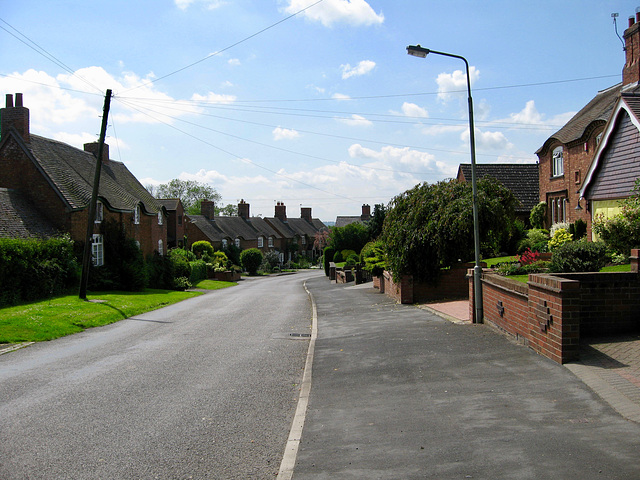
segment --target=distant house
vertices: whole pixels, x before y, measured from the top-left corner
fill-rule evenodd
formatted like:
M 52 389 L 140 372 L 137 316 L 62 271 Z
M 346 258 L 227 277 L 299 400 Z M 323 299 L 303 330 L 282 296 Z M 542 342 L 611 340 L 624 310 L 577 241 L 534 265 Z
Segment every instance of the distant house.
M 640 77 L 640 16 L 636 13 L 636 19 L 629 18 L 629 28 L 624 32 L 626 59 L 622 74 L 622 82 L 600 92 L 559 130 L 546 140 L 543 145 L 536 153 L 539 158 L 540 201 L 546 201 L 548 205 L 548 225 L 560 222 L 573 222 L 578 219 L 584 220 L 591 229 L 591 213 L 578 204 L 584 189 L 583 184 L 588 174 L 592 175 L 591 166 L 604 135 L 607 123 L 618 107 L 622 94 L 632 94 L 640 92 L 638 84 Z M 618 172 L 623 177 L 627 172 Z
M 602 135 L 602 140 L 586 173 L 585 179 L 579 192 L 581 198 L 585 198 L 584 209 L 590 216 L 590 221 L 599 215 L 609 218 L 620 212 L 619 200 L 629 197 L 636 179 L 640 178 L 640 94 L 633 94 L 623 93 L 616 103 L 611 116 Z M 589 227 L 588 233 L 591 234 L 591 221 Z
M 511 191 L 519 202 L 519 206 L 516 207 L 516 216 L 527 224 L 529 220 L 529 215 L 533 207 L 539 203 L 539 197 L 538 164 L 476 164 L 476 171 L 477 180 L 487 177 L 493 178 L 499 181 L 507 188 Z M 457 180 L 463 182 L 471 183 L 472 173 L 472 168 L 471 164 L 460 164 L 457 175 Z
M 84 151 L 58 141 L 31 134 L 29 123 L 29 109 L 23 106 L 22 94 L 16 94 L 16 101 L 14 106 L 13 95 L 6 95 L 6 108 L 0 109 L 0 187 L 10 189 L 30 203 L 35 210 L 57 231 L 69 233 L 72 240 L 84 243 L 88 220 L 88 209 L 91 197 L 98 147 L 97 143 L 84 144 Z M 109 159 L 109 148 L 104 146 L 97 208 L 92 238 L 94 263 L 100 266 L 104 261 L 103 235 L 101 229 L 103 222 L 112 219 L 122 225 L 129 236 L 137 241 L 143 253 L 147 255 L 157 251 L 162 254 L 166 250 L 167 236 L 164 208 L 140 183 L 124 164 Z
M 184 244 L 185 228 L 185 213 L 184 208 L 180 199 L 158 199 L 158 201 L 165 209 L 167 217 L 167 243 L 169 249 L 178 247 L 182 248 Z
M 322 222 L 311 218 L 311 209 L 302 209 L 303 218 L 297 219 L 288 219 L 286 215 L 286 206 L 278 201 L 274 218 L 250 217 L 250 205 L 242 199 L 238 205 L 238 216 L 214 216 L 215 207 L 214 202 L 206 200 L 201 203 L 201 215 L 187 215 L 186 234 L 188 241 L 188 245 L 192 245 L 194 241 L 207 240 L 217 249 L 223 249 L 232 244 L 243 250 L 250 248 L 257 248 L 264 253 L 272 251 L 279 254 L 281 263 L 290 260 L 294 249 L 300 253 L 304 253 L 310 258 L 314 258 L 319 254 L 313 250 L 313 239 L 316 232 L 326 228 Z
M 371 210 L 369 205 L 365 204 L 362 207 L 362 212 L 360 216 L 337 216 L 336 218 L 335 227 L 343 227 L 352 223 L 365 223 L 371 220 Z

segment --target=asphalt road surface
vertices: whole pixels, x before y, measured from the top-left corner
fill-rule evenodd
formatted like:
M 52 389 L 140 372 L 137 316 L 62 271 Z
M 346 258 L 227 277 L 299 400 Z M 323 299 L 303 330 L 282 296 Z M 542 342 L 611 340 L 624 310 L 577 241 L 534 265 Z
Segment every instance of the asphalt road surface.
M 316 271 L 284 276 L 243 280 L 239 286 L 213 292 L 160 310 L 50 342 L 43 342 L 0 356 L 0 480 L 23 479 L 252 479 L 276 478 L 298 399 L 308 341 L 288 334 L 310 334 L 311 308 L 302 281 L 323 273 Z

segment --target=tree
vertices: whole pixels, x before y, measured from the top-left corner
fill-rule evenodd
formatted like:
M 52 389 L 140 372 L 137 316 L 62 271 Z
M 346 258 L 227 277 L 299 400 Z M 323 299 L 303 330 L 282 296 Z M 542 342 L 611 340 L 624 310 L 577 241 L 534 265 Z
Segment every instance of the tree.
M 261 251 L 256 248 L 251 248 L 243 251 L 240 255 L 240 261 L 244 269 L 251 275 L 255 275 L 258 269 L 262 262 L 263 255 L 262 255 Z
M 341 251 L 347 249 L 352 250 L 359 253 L 367 242 L 370 240 L 368 227 L 360 222 L 355 222 L 341 227 L 333 227 L 330 232 L 329 237 L 329 246 L 333 247 L 336 251 Z
M 403 274 L 410 274 L 419 280 L 436 280 L 441 268 L 450 266 L 459 260 L 468 261 L 474 258 L 474 231 L 472 186 L 467 183 L 450 180 L 431 185 L 423 183 L 394 198 L 387 213 L 381 238 L 386 245 L 388 264 L 396 280 Z M 478 181 L 478 212 L 481 240 L 483 244 L 490 243 L 503 236 L 515 215 L 514 211 L 517 201 L 511 191 L 494 179 L 486 178 Z
M 210 185 L 192 180 L 186 180 L 174 179 L 167 183 L 159 185 L 155 188 L 155 194 L 156 198 L 179 198 L 188 214 L 196 215 L 200 213 L 200 205 L 203 200 L 211 200 L 216 202 L 220 201 L 221 197 L 219 193 Z
M 384 221 L 386 214 L 386 210 L 384 204 L 374 204 L 374 210 L 373 215 L 371 219 L 367 224 L 369 231 L 369 235 L 370 239 L 374 240 L 378 238 L 382 232 L 383 228 Z
M 227 205 L 219 208 L 215 206 L 215 211 L 216 215 L 227 216 L 237 216 L 238 214 L 238 208 L 236 204 L 227 204 Z

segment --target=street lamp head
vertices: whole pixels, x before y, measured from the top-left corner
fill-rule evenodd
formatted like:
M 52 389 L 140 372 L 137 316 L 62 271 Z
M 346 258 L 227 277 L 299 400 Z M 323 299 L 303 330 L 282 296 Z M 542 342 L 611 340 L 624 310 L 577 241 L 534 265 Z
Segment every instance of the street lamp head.
M 428 49 L 422 47 L 418 44 L 419 45 L 411 46 L 411 45 L 406 47 L 407 53 L 410 55 L 422 58 L 426 58 L 426 57 L 431 51 Z

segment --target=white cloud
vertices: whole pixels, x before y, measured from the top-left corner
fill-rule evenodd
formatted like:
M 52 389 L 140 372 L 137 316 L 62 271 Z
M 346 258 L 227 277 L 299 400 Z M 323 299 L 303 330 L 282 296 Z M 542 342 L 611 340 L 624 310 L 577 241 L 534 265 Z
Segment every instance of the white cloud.
M 426 135 L 437 136 L 446 134 L 462 132 L 463 131 L 468 130 L 468 124 L 464 125 L 437 125 L 427 126 L 421 129 L 421 132 Z
M 233 66 L 240 66 L 241 64 L 240 60 L 236 58 L 232 58 L 227 61 L 228 65 Z
M 229 104 L 234 103 L 237 97 L 233 95 L 221 94 L 217 94 L 210 91 L 207 95 L 193 94 L 191 99 L 195 101 L 200 102 L 220 104 Z
M 203 7 L 208 10 L 212 10 L 220 7 L 221 6 L 226 4 L 226 2 L 219 0 L 174 0 L 176 6 L 181 10 L 185 10 L 195 3 L 202 4 Z
M 332 98 L 336 100 L 350 100 L 351 98 L 350 96 L 345 94 L 336 93 L 332 95 Z
M 505 135 L 501 132 L 493 131 L 495 132 L 485 131 L 475 128 L 475 143 L 477 148 L 488 150 L 507 150 L 513 148 L 513 144 L 509 142 Z M 470 137 L 468 127 L 459 137 L 468 145 Z
M 436 80 L 438 87 L 438 98 L 445 102 L 451 99 L 455 95 L 464 95 L 465 99 L 467 96 L 467 76 L 465 72 L 461 70 L 455 70 L 452 74 L 444 73 L 439 74 Z M 472 86 L 479 79 L 480 73 L 473 65 L 469 69 L 469 73 L 470 81 Z
M 366 118 L 356 114 L 354 114 L 349 118 L 340 118 L 337 120 L 350 126 L 365 126 L 367 127 L 372 125 L 371 121 L 366 119 Z
M 351 158 L 359 158 L 371 161 L 366 166 L 376 166 L 399 170 L 406 170 L 408 169 L 417 173 L 424 173 L 444 175 L 450 175 L 455 174 L 455 168 L 450 166 L 444 162 L 436 161 L 435 156 L 429 153 L 411 149 L 408 147 L 399 147 L 387 146 L 383 147 L 378 151 L 364 147 L 359 144 L 354 144 L 349 149 L 349 154 Z
M 296 130 L 277 127 L 272 131 L 274 140 L 278 141 L 279 140 L 290 140 L 296 138 L 300 136 Z
M 428 114 L 427 110 L 421 107 L 414 103 L 404 102 L 401 108 L 402 114 L 408 117 L 413 117 L 428 118 Z
M 341 65 L 342 73 L 342 79 L 346 79 L 355 76 L 359 76 L 364 75 L 371 72 L 375 68 L 376 64 L 375 62 L 368 60 L 364 60 L 357 63 L 359 64 L 352 68 L 350 64 L 345 64 Z
M 369 4 L 364 0 L 325 0 L 325 1 L 306 10 L 301 14 L 310 20 L 315 22 L 319 22 L 326 27 L 330 27 L 336 23 L 345 23 L 358 26 L 362 25 L 366 26 L 380 24 L 384 23 L 384 15 L 381 13 L 377 14 Z M 298 12 L 314 3 L 315 0 L 288 0 L 288 6 L 284 9 L 287 14 L 293 14 Z

